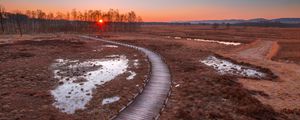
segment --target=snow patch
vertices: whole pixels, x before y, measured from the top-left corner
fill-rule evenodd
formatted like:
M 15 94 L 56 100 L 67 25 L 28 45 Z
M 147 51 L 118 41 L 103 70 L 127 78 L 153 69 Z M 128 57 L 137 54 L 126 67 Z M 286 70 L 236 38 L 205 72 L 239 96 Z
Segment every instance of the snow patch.
M 266 76 L 266 74 L 259 71 L 257 69 L 246 66 L 240 65 L 227 61 L 223 59 L 220 59 L 214 56 L 210 56 L 205 59 L 206 60 L 201 60 L 200 62 L 208 66 L 212 67 L 216 70 L 221 74 L 223 75 L 227 74 L 243 76 L 244 77 L 261 78 Z
M 103 47 L 114 48 L 118 48 L 118 46 L 114 45 L 103 45 Z
M 85 105 L 92 99 L 93 90 L 99 85 L 101 85 L 112 80 L 119 75 L 125 73 L 128 67 L 128 59 L 124 56 L 119 56 L 116 58 L 94 59 L 82 62 L 80 62 L 77 60 L 71 60 L 57 59 L 55 64 L 53 64 L 54 70 L 53 69 L 54 74 L 54 78 L 58 79 L 60 85 L 53 90 L 51 90 L 51 94 L 55 97 L 55 101 L 53 104 L 55 107 L 68 114 L 73 114 L 76 110 L 81 109 L 85 109 Z
M 174 37 L 174 39 L 181 39 L 181 37 Z
M 133 64 L 135 68 L 136 67 L 137 68 L 139 64 L 139 60 L 137 59 L 135 59 Z
M 120 97 L 118 96 L 113 96 L 115 97 L 107 98 L 103 99 L 102 101 L 102 105 L 110 104 L 116 102 L 120 100 Z
M 134 78 L 137 74 L 136 73 L 132 71 L 127 71 L 131 74 L 125 79 L 130 80 L 134 79 Z

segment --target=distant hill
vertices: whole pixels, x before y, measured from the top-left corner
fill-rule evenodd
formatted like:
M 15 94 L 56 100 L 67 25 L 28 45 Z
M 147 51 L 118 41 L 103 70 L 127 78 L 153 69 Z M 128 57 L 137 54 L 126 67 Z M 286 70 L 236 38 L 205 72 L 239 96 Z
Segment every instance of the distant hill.
M 291 24 L 299 24 L 300 22 L 300 18 L 281 18 L 277 19 L 272 19 L 272 21 L 277 22 Z
M 207 20 L 191 21 L 179 21 L 169 22 L 172 23 L 182 23 L 199 24 L 235 24 L 252 23 L 275 23 L 292 24 L 300 24 L 300 18 L 284 18 L 272 19 L 256 18 L 254 19 L 245 20 L 241 19 L 236 19 L 220 20 Z
M 186 21 L 192 24 L 212 24 L 217 23 L 218 24 L 227 23 L 232 24 L 243 23 L 244 21 L 245 20 L 237 19 L 232 19 L 228 20 L 208 20 L 194 21 Z

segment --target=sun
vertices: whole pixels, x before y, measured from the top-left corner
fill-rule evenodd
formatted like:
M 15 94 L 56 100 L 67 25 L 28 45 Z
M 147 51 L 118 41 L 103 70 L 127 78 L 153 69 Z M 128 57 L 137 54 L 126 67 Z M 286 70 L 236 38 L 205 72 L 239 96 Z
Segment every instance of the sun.
M 102 23 L 103 23 L 103 20 L 101 19 L 97 22 Z

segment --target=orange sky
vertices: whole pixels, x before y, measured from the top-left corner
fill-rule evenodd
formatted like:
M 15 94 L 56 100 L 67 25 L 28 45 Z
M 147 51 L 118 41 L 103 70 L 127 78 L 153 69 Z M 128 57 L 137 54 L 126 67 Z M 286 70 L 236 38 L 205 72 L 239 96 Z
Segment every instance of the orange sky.
M 20 10 L 22 11 L 30 9 L 31 10 L 41 9 L 41 10 L 54 12 L 61 11 L 69 11 L 75 8 L 79 10 L 97 9 L 106 10 L 110 8 L 118 9 L 122 12 L 127 12 L 131 10 L 135 11 L 138 15 L 142 16 L 144 21 L 170 21 L 193 20 L 200 20 L 223 19 L 241 19 L 264 18 L 270 18 L 293 17 L 300 17 L 300 0 L 232 0 L 166 0 L 100 0 L 3 0 L 0 2 L 8 11 Z

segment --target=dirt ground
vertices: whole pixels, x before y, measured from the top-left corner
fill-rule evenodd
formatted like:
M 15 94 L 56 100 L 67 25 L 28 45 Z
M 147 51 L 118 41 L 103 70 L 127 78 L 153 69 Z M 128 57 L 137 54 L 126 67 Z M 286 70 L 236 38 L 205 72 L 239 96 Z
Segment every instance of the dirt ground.
M 109 119 L 118 113 L 118 111 L 128 104 L 143 86 L 144 81 L 148 74 L 149 68 L 145 56 L 135 50 L 123 47 L 113 48 L 108 47 L 106 48 L 100 46 L 107 45 L 101 42 L 80 39 L 73 35 L 47 35 L 43 36 L 40 36 L 28 38 L 27 37 L 13 42 L 8 42 L 11 44 L 0 44 L 0 78 L 1 82 L 0 89 L 0 120 L 6 120 L 15 119 L 26 120 L 39 119 L 43 120 L 54 119 Z M 55 59 L 85 60 L 94 59 L 101 59 L 109 55 L 125 55 L 130 61 L 128 70 L 137 72 L 137 74 L 133 80 L 125 80 L 129 73 L 125 73 L 119 76 L 110 82 L 98 87 L 92 94 L 93 97 L 86 106 L 86 110 L 77 110 L 75 114 L 67 114 L 62 112 L 52 105 L 55 100 L 49 92 L 61 84 L 54 77 L 51 66 L 55 61 Z M 102 105 L 101 103 L 104 98 L 114 97 L 115 96 L 119 96 L 121 100 L 110 104 Z M 139 67 L 137 68 L 133 67 L 133 60 L 139 59 Z M 102 51 L 94 51 L 100 49 Z

